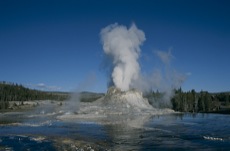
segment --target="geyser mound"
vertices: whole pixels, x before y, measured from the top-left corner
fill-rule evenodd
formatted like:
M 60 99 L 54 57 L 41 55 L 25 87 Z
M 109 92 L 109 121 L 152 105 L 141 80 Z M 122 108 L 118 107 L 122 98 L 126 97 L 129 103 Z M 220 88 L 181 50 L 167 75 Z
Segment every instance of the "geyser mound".
M 127 91 L 120 91 L 122 90 L 113 86 L 109 88 L 104 98 L 102 98 L 102 102 L 104 105 L 117 107 L 131 109 L 152 109 L 152 106 L 151 106 L 146 98 L 143 98 L 142 93 L 136 89 L 132 89 Z
M 126 91 L 120 91 L 122 90 L 113 86 L 108 89 L 108 90 L 106 94 L 102 97 L 91 103 L 84 103 L 77 112 L 78 115 L 85 114 L 90 114 L 94 116 L 96 115 L 100 117 L 106 117 L 122 115 L 126 115 L 130 116 L 137 115 L 142 115 L 151 114 L 153 110 L 155 110 L 149 103 L 147 99 L 143 97 L 141 92 L 135 89 L 133 89 Z
M 135 126 L 139 126 L 146 122 L 151 116 L 155 115 L 159 115 L 173 113 L 174 111 L 170 109 L 157 109 L 151 106 L 146 98 L 143 97 L 141 92 L 135 89 L 133 89 L 126 91 L 120 91 L 122 90 L 113 86 L 109 88 L 106 94 L 102 97 L 93 102 L 82 102 L 79 104 L 79 108 L 72 112 L 67 112 L 62 115 L 57 117 L 58 119 L 63 120 L 87 122 L 94 122 L 104 124 L 116 124 L 123 123 L 129 125 Z

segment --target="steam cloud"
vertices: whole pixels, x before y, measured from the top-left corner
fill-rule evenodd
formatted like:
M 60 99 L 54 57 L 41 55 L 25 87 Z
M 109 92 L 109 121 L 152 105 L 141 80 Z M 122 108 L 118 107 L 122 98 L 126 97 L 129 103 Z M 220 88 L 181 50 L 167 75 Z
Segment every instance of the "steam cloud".
M 139 77 L 140 67 L 138 60 L 141 51 L 140 46 L 145 40 L 145 35 L 143 31 L 138 29 L 135 24 L 132 24 L 130 28 L 129 29 L 124 26 L 115 23 L 104 28 L 101 32 L 101 37 L 105 54 L 106 54 L 112 58 L 112 62 L 113 66 L 111 77 L 112 75 L 112 81 L 115 86 L 123 91 L 129 90 L 132 83 L 136 81 Z
M 179 73 L 170 66 L 171 61 L 174 57 L 171 53 L 171 48 L 167 51 L 154 51 L 154 54 L 159 58 L 162 63 L 162 68 L 156 69 L 148 74 L 142 74 L 138 60 L 140 56 L 141 51 L 140 47 L 145 40 L 145 35 L 143 31 L 137 28 L 135 24 L 132 24 L 130 28 L 121 25 L 115 24 L 110 25 L 101 30 L 101 38 L 103 45 L 104 53 L 109 57 L 112 64 L 111 76 L 112 84 L 124 91 L 128 90 L 131 88 L 135 88 L 143 92 L 159 91 L 163 93 L 164 95 L 160 102 L 166 105 L 170 103 L 170 99 L 174 94 L 173 90 L 180 87 L 183 82 L 187 77 L 183 74 Z

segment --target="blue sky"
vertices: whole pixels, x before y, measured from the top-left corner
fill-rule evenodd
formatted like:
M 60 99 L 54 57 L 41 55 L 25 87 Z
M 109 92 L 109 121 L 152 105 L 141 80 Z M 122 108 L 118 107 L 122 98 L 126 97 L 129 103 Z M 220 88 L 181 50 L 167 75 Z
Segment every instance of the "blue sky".
M 34 0 L 2 0 L 0 3 L 0 50 L 1 54 L 0 65 L 0 81 L 7 81 L 22 84 L 29 87 L 47 90 L 72 91 L 77 89 L 100 92 L 105 92 L 107 88 L 107 78 L 102 66 L 104 60 L 102 45 L 100 41 L 100 33 L 101 29 L 116 22 L 129 27 L 134 21 L 137 27 L 145 32 L 146 40 L 141 48 L 142 52 L 140 60 L 143 70 L 150 70 L 158 65 L 158 61 L 153 51 L 160 50 L 167 51 L 171 49 L 173 57 L 171 66 L 179 72 L 185 74 L 189 75 L 182 85 L 183 90 L 188 90 L 195 89 L 196 91 L 205 90 L 213 92 L 226 91 L 230 91 L 230 72 L 229 68 L 230 64 L 230 1 L 226 0 L 135 0 L 113 0 L 109 1 L 103 0 L 98 1 L 94 0 L 68 0 L 64 1 L 56 0 L 42 0 L 38 1 Z

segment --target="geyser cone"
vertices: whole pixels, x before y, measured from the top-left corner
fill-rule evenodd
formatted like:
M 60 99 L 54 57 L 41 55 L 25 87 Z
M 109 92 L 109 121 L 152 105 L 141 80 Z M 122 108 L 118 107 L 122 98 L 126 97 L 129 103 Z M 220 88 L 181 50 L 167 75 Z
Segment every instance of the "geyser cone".
M 110 87 L 107 93 L 102 97 L 93 102 L 81 102 L 78 110 L 73 114 L 64 114 L 56 118 L 63 120 L 69 120 L 90 121 L 105 124 L 116 124 L 123 123 L 133 127 L 137 127 L 141 125 L 145 122 L 145 119 L 149 119 L 152 115 L 157 115 L 164 114 L 173 113 L 173 111 L 169 109 L 158 109 L 154 108 L 149 104 L 148 100 L 143 97 L 141 92 L 135 89 L 130 90 L 126 91 L 121 91 L 121 89 L 114 87 Z
M 142 93 L 139 91 L 135 89 L 130 90 L 126 91 L 121 91 L 121 89 L 114 87 L 110 87 L 107 92 L 103 100 L 103 103 L 107 105 L 110 105 L 118 107 L 130 108 L 145 109 L 149 109 L 153 107 L 151 106 L 146 98 L 143 98 Z

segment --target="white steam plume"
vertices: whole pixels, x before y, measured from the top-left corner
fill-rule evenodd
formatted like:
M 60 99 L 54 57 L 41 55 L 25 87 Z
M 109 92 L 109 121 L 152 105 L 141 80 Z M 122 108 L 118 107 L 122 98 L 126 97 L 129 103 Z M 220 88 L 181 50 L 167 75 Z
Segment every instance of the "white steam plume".
M 132 82 L 136 81 L 139 77 L 140 67 L 138 60 L 141 51 L 140 46 L 145 40 L 145 35 L 143 31 L 138 29 L 135 24 L 132 24 L 130 28 L 125 27 L 116 23 L 111 25 L 110 25 L 101 30 L 101 39 L 103 44 L 103 48 L 106 55 L 110 56 L 112 59 L 113 66 L 112 73 L 112 81 L 115 86 L 123 91 L 129 90 Z
M 141 44 L 145 41 L 145 36 L 144 32 L 136 27 L 133 23 L 130 28 L 117 24 L 113 24 L 108 26 L 101 30 L 101 38 L 103 45 L 104 52 L 108 57 L 107 64 L 112 65 L 112 67 L 109 71 L 112 82 L 112 84 L 124 91 L 126 91 L 131 88 L 135 88 L 147 94 L 154 92 L 161 92 L 161 97 L 149 99 L 149 101 L 157 106 L 170 107 L 170 101 L 174 94 L 174 90 L 180 87 L 186 78 L 186 75 L 178 73 L 175 69 L 171 67 L 171 62 L 174 57 L 171 52 L 171 48 L 167 51 L 154 51 L 154 53 L 160 60 L 161 64 L 159 68 L 154 68 L 153 72 L 142 74 L 139 63 L 139 59 L 141 51 L 140 48 Z

